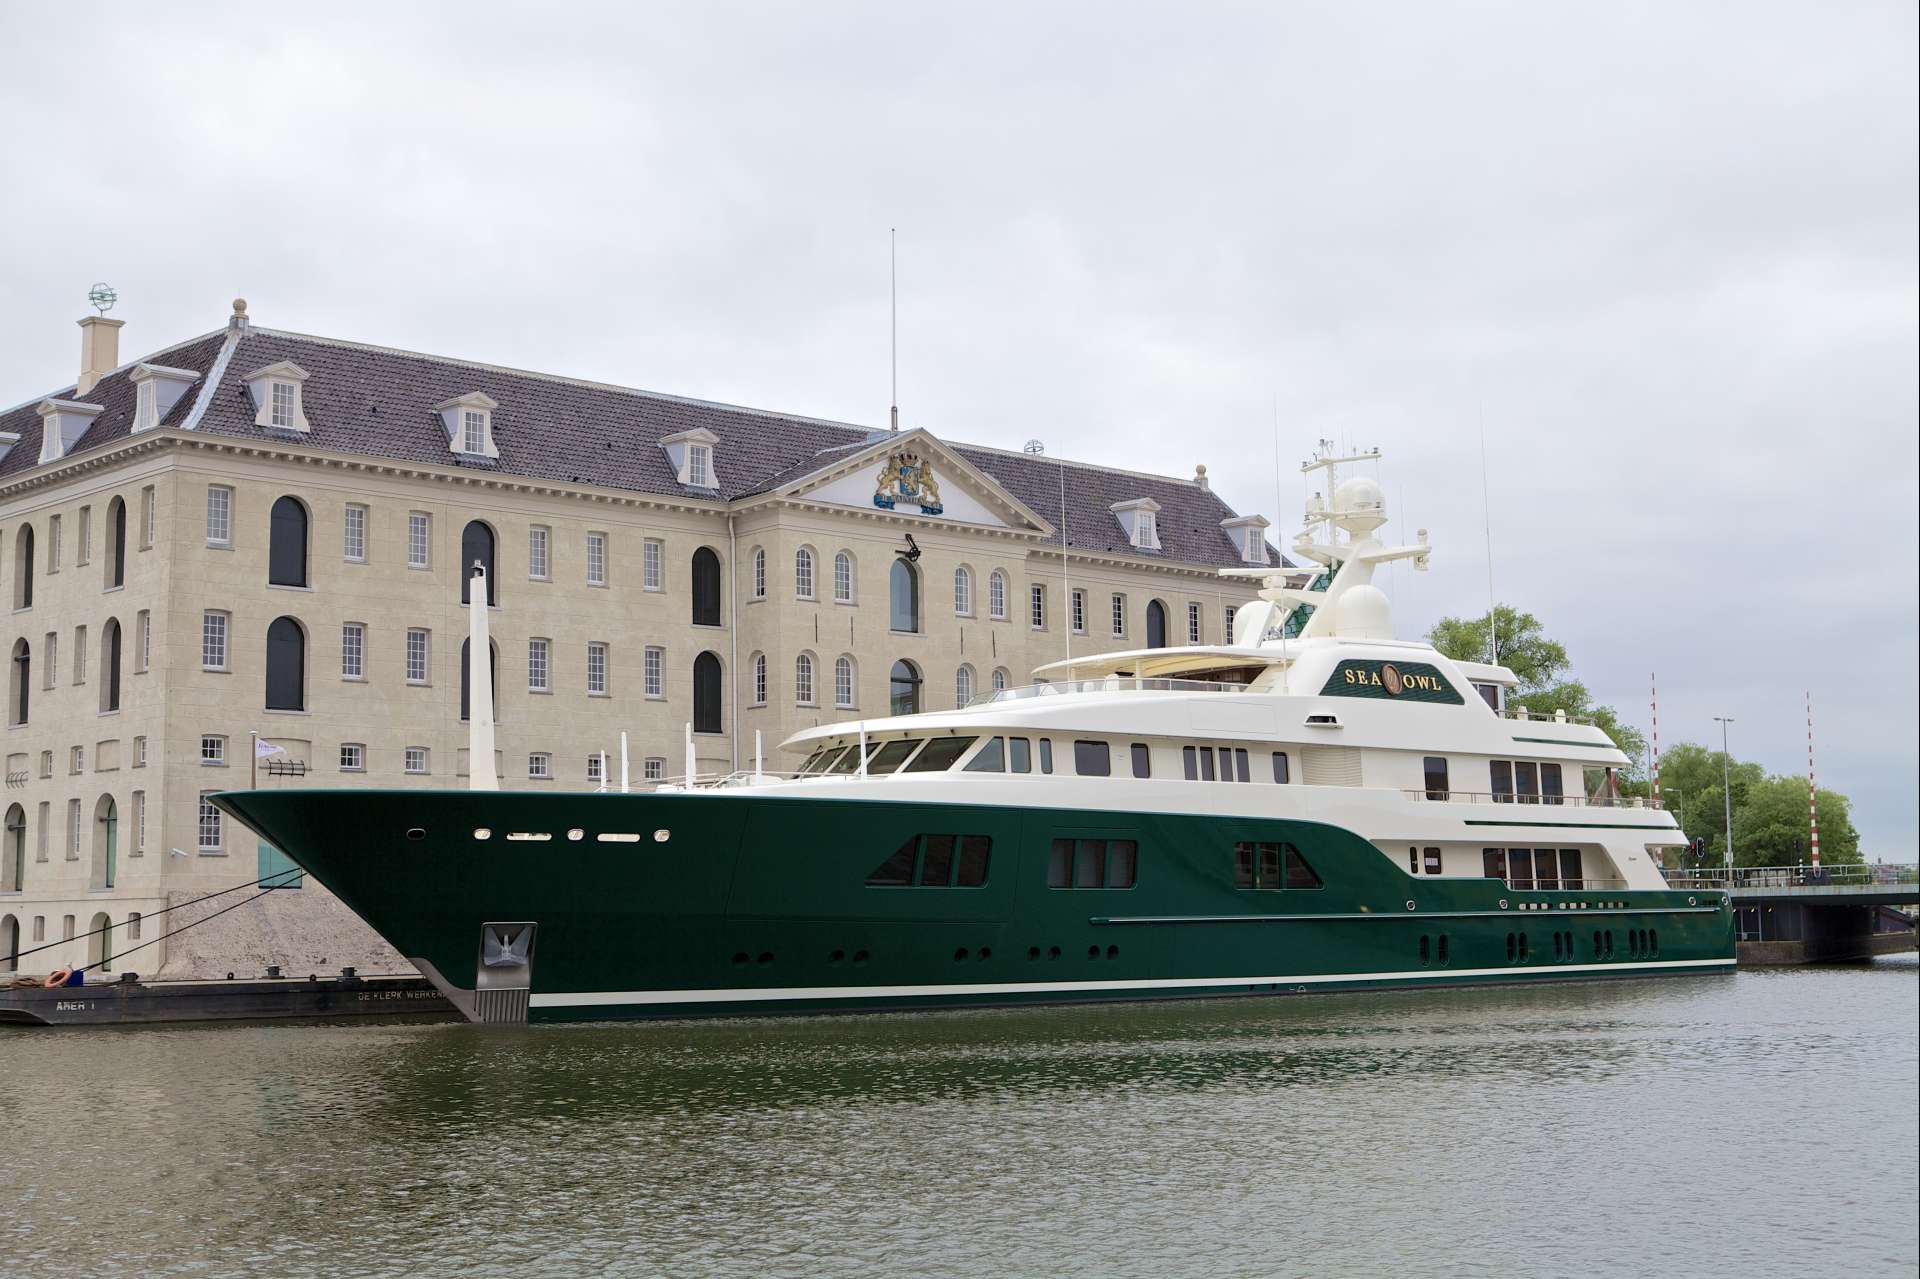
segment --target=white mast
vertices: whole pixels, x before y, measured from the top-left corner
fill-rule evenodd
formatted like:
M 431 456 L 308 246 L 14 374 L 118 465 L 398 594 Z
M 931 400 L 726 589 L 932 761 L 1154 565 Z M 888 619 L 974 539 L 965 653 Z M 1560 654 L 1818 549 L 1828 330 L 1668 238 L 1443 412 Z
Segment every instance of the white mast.
M 495 792 L 499 787 L 495 764 L 495 734 L 489 628 L 490 592 L 487 570 L 479 561 L 475 561 L 470 578 L 469 592 L 470 626 L 468 665 L 469 695 L 469 762 L 470 790 Z

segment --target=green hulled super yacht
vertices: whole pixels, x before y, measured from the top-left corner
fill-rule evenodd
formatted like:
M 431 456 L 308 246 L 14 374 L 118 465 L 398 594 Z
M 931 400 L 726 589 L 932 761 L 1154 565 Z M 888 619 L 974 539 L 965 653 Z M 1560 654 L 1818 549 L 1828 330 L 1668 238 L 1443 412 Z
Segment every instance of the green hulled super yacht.
M 1234 570 L 1260 579 L 1260 600 L 1238 611 L 1230 645 L 1156 648 L 1062 661 L 958 710 L 819 725 L 784 742 L 795 769 L 683 778 L 645 791 L 504 793 L 480 770 L 471 790 L 247 790 L 218 795 L 216 803 L 319 878 L 475 1021 L 555 1020 L 943 1007 L 1552 981 L 1726 970 L 1733 965 L 1733 923 L 1726 892 L 1668 888 L 1659 858 L 1685 841 L 1669 813 L 1618 792 L 1627 757 L 1593 724 L 1506 707 L 1510 670 L 1451 660 L 1424 643 L 1396 640 L 1376 569 L 1397 560 L 1425 568 L 1428 544 L 1383 545 L 1384 504 L 1376 481 L 1337 473 L 1363 457 L 1316 456 L 1328 498 L 1312 500 L 1289 566 Z M 489 669 L 473 663 L 472 760 L 493 759 Z M 486 608 L 474 608 L 472 654 L 486 653 Z

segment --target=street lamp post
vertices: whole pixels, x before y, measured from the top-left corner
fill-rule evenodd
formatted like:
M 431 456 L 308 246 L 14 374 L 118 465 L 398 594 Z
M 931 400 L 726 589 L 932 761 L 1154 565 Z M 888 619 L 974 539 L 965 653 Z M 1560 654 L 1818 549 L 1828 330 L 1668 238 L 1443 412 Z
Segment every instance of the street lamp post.
M 1712 717 L 1722 725 L 1723 747 L 1722 757 L 1723 763 L 1723 799 L 1725 818 L 1725 836 L 1726 848 L 1725 859 L 1730 885 L 1733 878 L 1734 855 L 1731 825 L 1730 774 L 1730 760 L 1727 743 L 1727 726 L 1733 721 L 1733 717 Z

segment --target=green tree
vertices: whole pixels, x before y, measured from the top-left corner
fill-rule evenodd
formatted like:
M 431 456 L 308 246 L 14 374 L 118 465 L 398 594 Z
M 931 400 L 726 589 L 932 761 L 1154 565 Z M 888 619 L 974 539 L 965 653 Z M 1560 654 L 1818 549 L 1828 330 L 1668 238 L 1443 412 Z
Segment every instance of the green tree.
M 1563 645 L 1546 636 L 1538 618 L 1505 605 L 1497 605 L 1493 612 L 1493 632 L 1498 644 L 1498 663 L 1515 673 L 1520 685 L 1506 697 L 1509 707 L 1523 706 L 1532 713 L 1548 717 L 1563 709 L 1570 716 L 1590 717 L 1629 758 L 1628 777 L 1638 776 L 1645 751 L 1645 739 L 1637 728 L 1622 721 L 1613 708 L 1594 704 L 1584 683 L 1564 677 L 1571 662 Z M 1493 664 L 1487 614 L 1474 618 L 1440 618 L 1427 637 L 1437 650 L 1455 660 Z
M 1722 754 L 1693 743 L 1678 743 L 1661 756 L 1661 785 L 1664 807 L 1675 813 L 1689 839 L 1704 839 L 1709 863 L 1724 863 L 1725 853 Z M 1766 775 L 1759 764 L 1731 761 L 1726 771 L 1736 812 L 1743 804 L 1748 790 L 1763 783 Z M 1734 845 L 1739 852 L 1738 826 Z
M 1806 863 L 1810 858 L 1810 828 L 1806 780 L 1800 776 L 1771 776 L 1749 787 L 1734 817 L 1735 860 L 1743 866 L 1774 866 Z M 1847 799 L 1839 794 L 1821 789 L 1817 794 L 1821 834 L 1822 865 L 1860 865 L 1859 836 L 1851 821 Z

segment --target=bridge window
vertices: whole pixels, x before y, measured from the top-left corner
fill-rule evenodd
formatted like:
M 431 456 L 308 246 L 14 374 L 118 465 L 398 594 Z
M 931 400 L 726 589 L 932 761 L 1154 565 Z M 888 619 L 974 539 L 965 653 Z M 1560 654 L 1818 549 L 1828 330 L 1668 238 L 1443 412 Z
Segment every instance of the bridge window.
M 932 739 L 921 753 L 912 759 L 902 771 L 909 773 L 945 771 L 961 758 L 977 739 L 973 736 Z
M 1074 744 L 1075 770 L 1079 776 L 1109 776 L 1111 772 L 1111 757 L 1109 744 L 1104 741 L 1076 740 Z
M 994 737 L 989 739 L 967 764 L 963 771 L 1000 773 L 1005 771 L 1005 761 L 1004 738 Z
M 925 739 L 913 738 L 887 743 L 869 761 L 868 770 L 870 774 L 889 774 L 897 770 L 900 766 L 922 743 Z
M 981 887 L 986 883 L 992 838 L 981 835 L 921 834 L 907 837 L 864 881 L 868 886 Z
M 1014 773 L 1027 774 L 1032 772 L 1032 752 L 1030 739 L 1022 737 L 1009 737 L 1007 741 L 1009 770 Z

